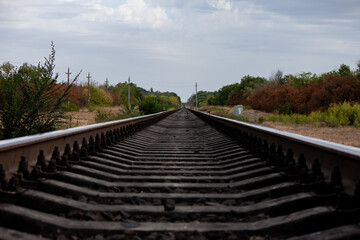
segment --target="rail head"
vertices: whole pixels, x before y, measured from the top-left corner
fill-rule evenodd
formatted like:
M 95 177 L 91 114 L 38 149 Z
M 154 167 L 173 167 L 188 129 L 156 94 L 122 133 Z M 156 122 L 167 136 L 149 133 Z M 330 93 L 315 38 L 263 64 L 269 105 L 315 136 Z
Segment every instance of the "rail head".
M 339 167 L 348 184 L 353 186 L 360 179 L 360 148 L 332 142 L 288 132 L 244 122 L 210 114 L 206 112 L 191 110 L 195 114 L 204 118 L 209 119 L 219 124 L 225 125 L 231 128 L 239 130 L 267 141 L 269 145 L 273 143 L 277 146 L 281 145 L 284 151 L 291 149 L 293 152 L 295 157 L 297 157 L 301 154 L 304 154 L 307 162 L 310 167 L 314 159 L 318 159 L 320 162 L 326 175 L 330 176 L 334 167 Z
M 43 133 L 9 139 L 3 140 L 0 141 L 0 152 L 6 151 L 17 148 L 35 144 L 35 143 L 44 142 L 54 139 L 62 138 L 74 135 L 80 135 L 87 132 L 111 127 L 115 127 L 121 125 L 125 125 L 144 120 L 153 118 L 159 116 L 163 115 L 163 112 L 141 116 L 125 119 L 106 122 L 77 127 L 59 130 Z
M 25 157 L 29 164 L 31 166 L 35 165 L 39 151 L 43 150 L 46 160 L 50 158 L 55 146 L 61 151 L 65 148 L 66 144 L 73 145 L 74 141 L 80 143 L 84 137 L 88 141 L 90 136 L 95 137 L 96 134 L 106 133 L 107 131 L 123 127 L 130 126 L 137 123 L 144 122 L 163 117 L 171 114 L 178 110 L 171 110 L 158 113 L 125 119 L 77 127 L 62 130 L 58 130 L 45 133 L 38 134 L 10 139 L 0 141 L 0 163 L 5 171 L 7 180 L 12 174 L 16 173 L 21 157 Z

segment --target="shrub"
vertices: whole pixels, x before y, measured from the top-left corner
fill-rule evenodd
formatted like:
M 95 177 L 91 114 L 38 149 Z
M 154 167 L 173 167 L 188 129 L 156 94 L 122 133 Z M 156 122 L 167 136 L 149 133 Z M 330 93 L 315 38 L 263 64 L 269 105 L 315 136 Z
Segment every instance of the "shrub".
M 258 121 L 260 124 L 266 121 L 266 118 L 264 116 L 260 116 L 258 119 Z
M 159 112 L 162 110 L 161 106 L 158 101 L 155 97 L 147 96 L 146 98 L 140 101 L 139 106 L 139 110 L 145 114 L 150 114 Z
M 62 104 L 65 102 L 70 90 L 72 83 L 68 86 L 64 86 L 56 84 L 58 75 L 53 73 L 55 66 L 55 53 L 54 44 L 51 43 L 52 50 L 49 58 L 45 58 L 45 64 L 36 66 L 24 64 L 17 70 L 9 64 L 3 64 L 1 68 L 0 79 L 0 129 L 4 138 L 10 138 L 39 133 L 54 130 L 57 124 L 59 124 L 63 121 L 64 113 L 61 108 Z M 75 81 L 79 75 L 79 73 L 74 80 Z
M 341 104 L 332 104 L 330 108 L 327 111 L 327 118 L 330 123 L 331 124 L 335 126 L 345 126 L 352 125 L 357 127 L 359 126 L 360 112 L 360 104 L 352 105 L 348 102 L 345 102 Z
M 62 105 L 62 110 L 66 112 L 72 112 L 77 111 L 75 112 L 79 111 L 79 106 L 75 105 L 77 104 L 71 103 L 69 104 L 65 103 L 63 104 Z
M 90 85 L 90 103 L 91 105 L 100 106 L 110 106 L 112 103 L 112 98 L 110 94 L 109 94 L 103 89 L 98 88 Z M 86 86 L 83 90 L 82 95 L 82 101 L 85 103 L 87 103 L 88 95 L 88 89 Z

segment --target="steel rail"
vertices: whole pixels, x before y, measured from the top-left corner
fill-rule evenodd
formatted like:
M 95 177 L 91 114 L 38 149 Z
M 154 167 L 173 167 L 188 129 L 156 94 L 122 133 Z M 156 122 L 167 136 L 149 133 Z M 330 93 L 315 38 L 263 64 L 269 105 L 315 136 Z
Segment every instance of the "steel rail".
M 325 176 L 329 179 L 334 168 L 337 166 L 342 174 L 345 191 L 352 193 L 356 184 L 360 178 L 360 148 L 350 146 L 310 137 L 262 126 L 223 117 L 214 115 L 204 112 L 188 109 L 202 119 L 218 128 L 222 128 L 232 137 L 236 139 L 240 134 L 247 134 L 251 138 L 261 139 L 263 141 L 267 141 L 268 145 L 275 144 L 277 150 L 279 146 L 281 146 L 285 155 L 289 148 L 294 153 L 294 157 L 297 158 L 302 154 L 304 154 L 308 166 L 312 166 L 314 159 L 318 159 Z
M 132 126 L 139 123 L 148 123 L 149 121 L 159 119 L 167 116 L 178 110 L 172 110 L 148 115 L 113 121 L 77 127 L 61 130 L 21 137 L 4 140 L 0 141 L 0 164 L 5 172 L 5 179 L 9 179 L 12 175 L 16 173 L 21 157 L 25 157 L 30 167 L 36 164 L 40 150 L 42 151 L 46 159 L 49 159 L 55 147 L 57 147 L 61 153 L 69 143 L 71 145 L 76 141 L 80 144 L 84 137 L 87 141 L 92 136 L 94 137 L 98 134 L 106 133 L 106 132 L 121 128 Z

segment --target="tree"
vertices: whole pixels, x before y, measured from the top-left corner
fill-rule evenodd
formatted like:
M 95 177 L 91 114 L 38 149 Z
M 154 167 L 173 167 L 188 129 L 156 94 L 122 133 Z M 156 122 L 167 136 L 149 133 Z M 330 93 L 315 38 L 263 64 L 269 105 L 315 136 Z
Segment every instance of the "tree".
M 338 72 L 339 76 L 344 77 L 344 76 L 348 76 L 352 75 L 352 74 L 351 70 L 349 66 L 344 64 L 340 64 L 342 65 L 340 66 Z
M 161 111 L 161 107 L 158 100 L 154 97 L 151 96 L 147 96 L 147 97 L 140 101 L 139 106 L 139 110 L 145 114 L 149 114 L 156 113 Z
M 56 125 L 62 121 L 64 117 L 64 113 L 61 109 L 61 105 L 65 101 L 74 82 L 78 77 L 80 73 L 75 77 L 73 82 L 68 86 L 57 84 L 58 74 L 53 73 L 55 66 L 55 48 L 53 42 L 51 42 L 52 49 L 48 59 L 46 57 L 43 65 L 35 66 L 24 63 L 18 70 L 7 62 L 1 66 L 0 77 L 0 130 L 3 138 L 10 138 L 27 135 L 45 132 L 55 129 Z
M 246 76 L 244 76 L 241 80 L 240 86 L 240 91 L 245 92 L 246 92 L 255 88 L 257 84 L 258 85 L 265 84 L 267 83 L 267 80 L 265 78 L 261 77 L 256 77 L 248 75 Z
M 278 85 L 282 85 L 286 84 L 286 80 L 287 79 L 283 78 L 283 71 L 279 70 L 278 70 L 274 72 L 273 72 L 269 78 L 269 81 L 273 83 Z

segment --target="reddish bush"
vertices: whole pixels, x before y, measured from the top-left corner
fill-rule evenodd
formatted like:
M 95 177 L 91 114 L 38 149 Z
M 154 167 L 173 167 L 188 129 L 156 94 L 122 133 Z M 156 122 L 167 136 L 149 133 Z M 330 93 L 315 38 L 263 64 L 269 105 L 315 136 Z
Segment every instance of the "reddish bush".
M 270 112 L 277 111 L 281 113 L 289 113 L 293 112 L 300 113 L 309 113 L 313 111 L 327 109 L 331 103 L 341 103 L 345 101 L 354 102 L 360 102 L 360 82 L 355 76 L 342 76 L 324 75 L 322 80 L 314 83 L 296 87 L 291 85 L 277 85 L 273 84 L 261 89 L 255 90 L 252 94 L 248 93 L 242 93 L 234 94 L 228 102 L 230 105 L 242 104 L 250 106 L 254 109 Z

